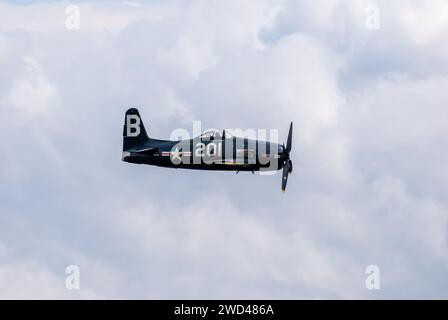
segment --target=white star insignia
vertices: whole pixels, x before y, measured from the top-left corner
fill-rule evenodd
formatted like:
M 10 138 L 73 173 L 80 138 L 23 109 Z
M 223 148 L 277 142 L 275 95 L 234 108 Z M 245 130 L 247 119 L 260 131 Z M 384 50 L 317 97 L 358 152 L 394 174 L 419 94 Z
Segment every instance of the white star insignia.
M 174 151 L 171 152 L 171 160 L 173 161 L 178 160 L 180 162 L 182 160 L 181 157 L 181 153 L 183 152 L 180 152 L 178 147 L 176 147 Z

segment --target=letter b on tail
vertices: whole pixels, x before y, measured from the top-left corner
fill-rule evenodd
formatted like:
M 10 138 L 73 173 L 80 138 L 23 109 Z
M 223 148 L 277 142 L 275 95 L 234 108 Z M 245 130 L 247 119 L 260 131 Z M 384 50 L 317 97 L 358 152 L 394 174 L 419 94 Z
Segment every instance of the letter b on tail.
M 147 134 L 142 120 L 138 110 L 134 108 L 130 108 L 126 113 L 125 117 L 125 121 L 123 133 L 123 152 L 132 149 L 137 149 L 145 146 L 146 143 L 150 140 Z
M 126 132 L 126 136 L 129 137 L 137 137 L 140 135 L 141 131 L 140 127 L 141 123 L 141 120 L 139 116 L 134 114 L 127 114 L 126 117 L 126 128 L 127 128 Z

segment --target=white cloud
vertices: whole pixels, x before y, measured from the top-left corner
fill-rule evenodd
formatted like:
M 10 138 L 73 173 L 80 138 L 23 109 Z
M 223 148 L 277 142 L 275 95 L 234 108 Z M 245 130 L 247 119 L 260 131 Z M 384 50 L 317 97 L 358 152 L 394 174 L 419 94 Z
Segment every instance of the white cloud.
M 441 0 L 438 0 L 430 2 L 420 2 L 412 4 L 409 8 L 403 8 L 403 23 L 405 27 L 409 32 L 410 36 L 415 42 L 416 44 L 423 45 L 433 42 L 439 42 L 440 39 L 444 37 L 448 31 L 448 2 Z
M 0 243 L 0 299 L 94 299 L 98 299 L 102 297 L 89 288 L 81 288 L 81 290 L 68 290 L 66 287 L 66 278 L 65 269 L 61 268 L 60 273 L 55 273 L 50 270 L 39 262 L 33 259 L 24 259 L 16 257 L 14 251 L 8 247 L 4 243 Z
M 57 97 L 57 88 L 48 81 L 41 67 L 33 57 L 25 57 L 24 59 L 25 69 L 23 77 L 21 77 L 14 79 L 11 85 L 10 93 L 7 101 L 2 103 L 10 105 L 25 114 L 48 113 L 55 107 L 55 101 Z
M 446 32 L 442 13 L 428 25 L 419 23 L 444 3 L 436 0 L 424 4 L 404 0 L 392 3 L 380 0 L 381 30 L 373 31 L 365 29 L 365 1 L 227 1 L 142 3 L 138 6 L 104 2 L 81 5 L 81 31 L 65 30 L 65 7 L 58 3 L 21 6 L 0 3 L 0 109 L 6 116 L 0 129 L 3 154 L 0 161 L 0 288 L 4 298 L 80 298 L 63 288 L 65 265 L 80 264 L 84 275 L 82 297 L 93 298 L 387 298 L 446 297 L 447 230 L 446 117 L 446 46 L 442 45 Z M 125 107 L 139 105 L 150 135 L 163 138 L 180 125 L 189 128 L 191 119 L 202 119 L 204 127 L 254 127 L 281 128 L 280 140 L 285 139 L 289 120 L 294 120 L 294 170 L 286 196 L 278 193 L 280 178 L 171 170 L 127 165 L 120 162 L 122 121 Z M 377 264 L 383 277 L 381 292 L 370 292 L 364 287 L 366 265 Z

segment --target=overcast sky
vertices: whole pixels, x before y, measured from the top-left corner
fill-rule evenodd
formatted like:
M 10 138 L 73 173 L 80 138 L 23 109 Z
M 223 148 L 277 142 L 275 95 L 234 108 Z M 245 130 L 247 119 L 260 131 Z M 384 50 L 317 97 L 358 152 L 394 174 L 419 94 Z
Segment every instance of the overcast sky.
M 346 1 L 342 0 L 284 1 L 280 0 L 136 1 L 0 1 L 0 150 L 0 298 L 342 298 L 448 298 L 448 106 L 448 2 L 444 0 Z M 204 127 L 279 129 L 280 141 L 286 140 L 290 120 L 295 122 L 292 157 L 295 166 L 285 195 L 280 192 L 281 177 L 214 172 L 193 172 L 121 163 L 123 113 L 130 107 L 138 106 L 149 135 L 167 139 L 174 128 L 192 129 L 192 120 L 201 120 Z M 66 266 L 78 265 L 81 272 L 81 290 L 66 290 Z M 365 284 L 369 264 L 380 268 L 381 290 L 368 290 Z M 68 30 L 66 24 L 68 4 L 77 4 L 80 11 L 80 29 Z

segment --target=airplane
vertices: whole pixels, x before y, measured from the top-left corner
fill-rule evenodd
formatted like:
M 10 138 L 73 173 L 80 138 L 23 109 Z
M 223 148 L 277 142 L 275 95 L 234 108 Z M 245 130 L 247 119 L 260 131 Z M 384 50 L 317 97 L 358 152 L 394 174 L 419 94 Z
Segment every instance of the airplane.
M 286 146 L 276 143 L 233 136 L 228 130 L 209 130 L 192 139 L 174 141 L 153 139 L 148 136 L 139 111 L 135 108 L 130 108 L 125 115 L 125 122 L 123 130 L 123 147 L 122 160 L 129 163 L 151 165 L 169 168 L 196 169 L 203 170 L 242 171 L 275 171 L 283 169 L 281 190 L 285 192 L 289 174 L 293 169 L 290 155 L 292 144 L 293 123 L 291 121 Z

